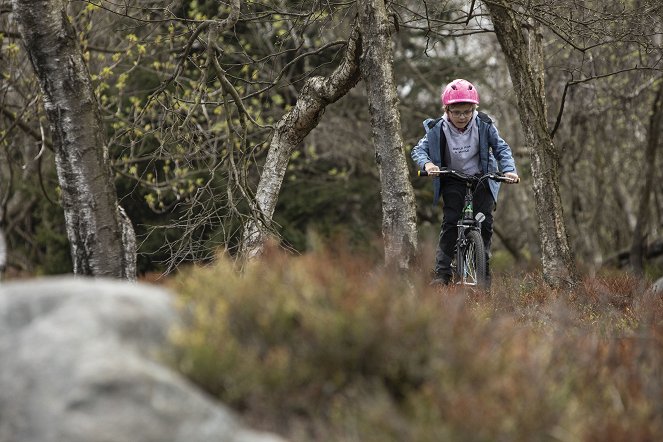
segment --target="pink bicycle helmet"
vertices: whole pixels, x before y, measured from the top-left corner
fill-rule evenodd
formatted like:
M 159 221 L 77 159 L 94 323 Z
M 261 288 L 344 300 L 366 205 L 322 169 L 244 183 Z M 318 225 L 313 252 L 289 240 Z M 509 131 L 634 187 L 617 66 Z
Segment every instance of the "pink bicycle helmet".
M 441 96 L 442 104 L 445 106 L 456 103 L 470 103 L 479 104 L 479 97 L 477 89 L 475 88 L 473 84 L 463 79 L 456 79 L 448 84 L 445 88 Z

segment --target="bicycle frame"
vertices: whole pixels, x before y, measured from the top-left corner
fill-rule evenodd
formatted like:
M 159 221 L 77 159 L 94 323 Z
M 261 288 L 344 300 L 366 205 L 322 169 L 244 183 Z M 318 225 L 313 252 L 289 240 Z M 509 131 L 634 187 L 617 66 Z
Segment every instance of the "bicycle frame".
M 480 213 L 475 216 L 473 206 L 473 199 L 474 191 L 481 183 L 487 179 L 498 181 L 510 182 L 509 178 L 498 172 L 488 173 L 481 176 L 469 175 L 447 168 L 431 172 L 419 171 L 419 176 L 440 176 L 447 175 L 466 183 L 466 194 L 464 200 L 462 216 L 457 224 L 458 233 L 456 243 L 455 266 L 451 264 L 455 275 L 456 283 L 461 285 L 485 287 L 488 279 L 484 244 L 481 234 L 481 224 L 486 216 Z
M 467 250 L 476 245 L 469 239 L 469 232 L 476 231 L 479 237 L 481 236 L 481 223 L 486 216 L 481 213 L 481 217 L 475 218 L 473 206 L 473 197 L 474 193 L 472 189 L 473 181 L 467 180 L 466 182 L 466 192 L 464 200 L 462 216 L 457 223 L 457 227 L 458 231 L 456 245 L 456 259 L 454 272 L 456 275 L 457 283 L 470 286 L 483 285 L 485 281 L 486 277 L 477 273 L 478 267 L 474 261 L 465 259 L 466 252 L 470 255 L 475 255 L 476 250 Z M 482 267 L 485 269 L 485 262 Z

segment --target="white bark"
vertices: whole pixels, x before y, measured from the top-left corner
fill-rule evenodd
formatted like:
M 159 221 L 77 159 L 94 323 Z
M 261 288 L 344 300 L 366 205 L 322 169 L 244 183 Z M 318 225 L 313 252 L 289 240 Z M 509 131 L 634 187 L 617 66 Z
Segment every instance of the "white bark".
M 59 182 L 62 189 L 62 200 L 75 274 L 105 276 L 135 279 L 135 239 L 133 242 L 133 229 L 127 219 L 123 222 L 119 209 L 108 154 L 108 149 L 96 99 L 75 31 L 67 17 L 66 2 L 43 0 L 13 0 L 13 11 L 27 51 L 38 78 L 44 97 L 44 105 L 50 123 Z
M 291 154 L 296 147 L 317 125 L 327 105 L 338 100 L 357 84 L 360 77 L 359 70 L 360 36 L 357 28 L 355 28 L 348 42 L 342 63 L 327 77 L 316 76 L 309 79 L 300 92 L 296 105 L 278 121 L 272 137 L 266 161 L 256 193 L 256 209 L 262 215 L 259 221 L 253 220 L 246 224 L 243 237 L 242 254 L 244 258 L 250 259 L 260 255 L 269 234 L 271 222 L 283 180 Z
M 403 145 L 397 96 L 393 72 L 393 56 L 389 24 L 384 0 L 367 0 L 359 5 L 359 18 L 363 40 L 363 52 L 361 60 L 361 72 L 366 85 L 373 138 L 376 151 L 376 160 L 380 172 L 383 220 L 383 236 L 385 243 L 385 262 L 387 266 L 394 266 L 400 269 L 408 269 L 415 254 L 417 246 L 416 213 L 414 193 L 410 180 Z

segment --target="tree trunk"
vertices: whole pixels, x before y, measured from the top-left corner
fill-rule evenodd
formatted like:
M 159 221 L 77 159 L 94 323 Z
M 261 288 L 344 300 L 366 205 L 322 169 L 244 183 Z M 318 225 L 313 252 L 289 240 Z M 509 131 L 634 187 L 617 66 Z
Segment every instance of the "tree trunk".
M 7 249 L 3 224 L 4 223 L 0 222 L 0 280 L 2 280 L 5 272 L 7 261 Z
M 11 158 L 5 151 L 0 154 L 1 166 L 0 171 L 0 272 L 5 271 L 12 264 L 10 260 L 10 253 L 7 240 L 16 228 L 24 219 L 32 214 L 36 197 L 30 194 L 24 186 L 15 186 L 19 181 L 28 182 L 33 176 L 40 174 L 39 165 L 41 158 L 35 159 L 41 154 L 39 146 L 35 143 L 25 142 L 21 152 L 22 156 L 22 164 L 20 176 L 16 177 Z
M 25 47 L 38 78 L 44 97 L 44 104 L 50 124 L 59 182 L 62 190 L 62 200 L 75 274 L 135 279 L 135 238 L 131 223 L 118 205 L 108 154 L 108 150 L 98 106 L 74 28 L 67 18 L 66 2 L 42 0 L 13 0 L 13 10 Z
M 289 160 L 294 149 L 317 125 L 327 105 L 337 101 L 356 85 L 360 78 L 359 65 L 359 56 L 361 52 L 361 40 L 358 28 L 355 27 L 348 41 L 343 61 L 328 77 L 315 76 L 307 80 L 300 93 L 296 105 L 278 121 L 271 140 L 269 150 L 256 193 L 256 208 L 262 219 L 249 221 L 245 226 L 241 254 L 245 259 L 251 259 L 261 254 L 266 239 L 270 231 L 272 218 Z
M 631 248 L 630 259 L 631 268 L 637 275 L 642 275 L 643 271 L 644 240 L 648 222 L 649 214 L 649 208 L 654 181 L 656 177 L 656 159 L 657 149 L 660 143 L 660 136 L 663 125 L 663 81 L 659 81 L 659 87 L 654 101 L 650 118 L 650 124 L 646 149 L 644 159 L 645 181 L 639 195 L 640 199 L 638 209 Z
M 555 287 L 575 285 L 577 279 L 572 256 L 568 241 L 559 188 L 559 154 L 553 142 L 548 129 L 546 110 L 541 35 L 534 26 L 523 23 L 505 0 L 500 0 L 487 3 L 498 40 L 505 55 L 518 102 L 520 118 L 530 150 L 533 183 L 542 254 L 543 276 L 547 283 Z M 525 29 L 529 32 L 529 39 L 524 35 Z
M 367 92 L 373 139 L 376 151 L 376 160 L 380 174 L 383 221 L 382 227 L 385 244 L 385 265 L 403 269 L 408 269 L 416 251 L 417 243 L 416 216 L 414 194 L 410 180 L 403 145 L 397 96 L 393 72 L 393 55 L 389 23 L 384 0 L 368 0 L 358 3 L 359 19 L 363 40 L 363 52 L 361 60 L 361 70 Z

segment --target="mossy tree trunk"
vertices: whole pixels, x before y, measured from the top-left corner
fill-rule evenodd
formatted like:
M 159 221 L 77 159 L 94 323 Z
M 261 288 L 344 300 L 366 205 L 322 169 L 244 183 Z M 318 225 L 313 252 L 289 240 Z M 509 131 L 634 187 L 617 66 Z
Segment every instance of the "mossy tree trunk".
M 361 70 L 366 88 L 371 119 L 372 135 L 381 182 L 382 216 L 382 228 L 385 245 L 385 265 L 403 269 L 409 268 L 417 247 L 416 215 L 414 193 L 410 180 L 403 145 L 398 104 L 399 103 L 393 73 L 393 55 L 390 28 L 384 0 L 368 0 L 358 3 L 360 24 L 363 40 L 363 53 L 361 59 Z
M 67 230 L 75 274 L 134 279 L 136 257 L 134 232 L 130 222 L 118 204 L 104 131 L 98 105 L 74 28 L 68 18 L 66 10 L 67 2 L 47 0 L 13 0 L 13 10 L 25 47 L 38 78 L 44 99 L 44 106 L 49 120 Z

